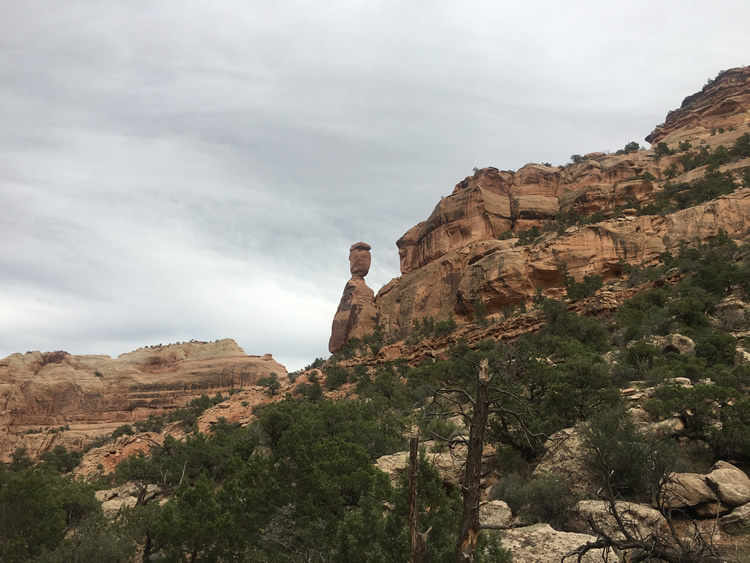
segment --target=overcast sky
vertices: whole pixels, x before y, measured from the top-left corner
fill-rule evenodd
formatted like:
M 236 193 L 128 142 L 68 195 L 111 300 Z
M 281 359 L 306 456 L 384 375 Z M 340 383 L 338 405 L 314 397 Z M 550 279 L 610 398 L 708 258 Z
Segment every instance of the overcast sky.
M 515 170 L 529 162 L 565 163 L 571 154 L 616 149 L 643 138 L 673 109 L 721 70 L 750 63 L 750 1 L 523 2 L 457 1 L 122 0 L 118 2 L 5 0 L 0 7 L 0 357 L 31 350 L 118 355 L 144 345 L 232 337 L 250 354 L 271 353 L 292 371 L 326 354 L 331 322 L 348 276 L 348 247 L 359 240 L 372 244 L 373 267 L 366 281 L 376 291 L 399 273 L 396 239 L 429 214 L 437 202 L 476 166 Z

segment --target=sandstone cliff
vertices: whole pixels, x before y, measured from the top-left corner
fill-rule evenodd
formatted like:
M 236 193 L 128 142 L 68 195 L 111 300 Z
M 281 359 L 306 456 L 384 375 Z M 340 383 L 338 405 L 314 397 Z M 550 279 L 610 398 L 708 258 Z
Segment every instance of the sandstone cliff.
M 477 301 L 491 316 L 510 304 L 529 300 L 538 290 L 555 298 L 563 295 L 564 270 L 578 281 L 587 275 L 601 275 L 605 281 L 620 276 L 626 264 L 644 266 L 664 252 L 673 250 L 681 241 L 709 240 L 722 229 L 735 239 L 745 236 L 750 226 L 750 192 L 746 189 L 678 212 L 669 207 L 659 214 L 640 214 L 640 208 L 661 198 L 669 185 L 703 179 L 710 166 L 687 167 L 683 163 L 690 147 L 710 152 L 721 144 L 727 149 L 750 130 L 750 66 L 726 71 L 688 99 L 645 139 L 654 144 L 654 149 L 588 154 L 565 166 L 529 164 L 514 172 L 484 167 L 457 184 L 451 195 L 442 199 L 428 218 L 409 230 L 398 241 L 401 275 L 380 290 L 375 299 L 378 321 L 391 335 L 405 336 L 416 322 L 426 317 L 442 319 L 452 315 L 459 321 L 472 321 Z M 710 169 L 731 174 L 739 187 L 743 170 L 750 165 L 750 158 L 735 159 Z M 349 326 L 350 334 L 359 329 Z
M 624 263 L 647 264 L 664 252 L 674 250 L 682 240 L 709 240 L 722 228 L 731 236 L 739 237 L 745 234 L 750 226 L 750 190 L 744 189 L 719 199 L 663 217 L 654 215 L 640 217 L 626 216 L 590 225 L 572 226 L 562 236 L 548 232 L 535 246 L 515 246 L 517 239 L 503 240 L 478 240 L 465 245 L 389 283 L 378 292 L 377 301 L 381 324 L 394 331 L 401 333 L 422 317 L 445 318 L 452 314 L 459 320 L 470 321 L 474 316 L 473 304 L 479 298 L 490 314 L 500 311 L 502 307 L 529 299 L 540 287 L 547 295 L 558 297 L 563 295 L 563 263 L 571 276 L 581 280 L 585 275 L 600 274 L 606 280 L 622 275 Z
M 679 109 L 669 112 L 664 123 L 656 127 L 644 140 L 653 144 L 660 142 L 674 143 L 695 136 L 703 136 L 712 130 L 725 129 L 728 133 L 731 128 L 741 128 L 747 125 L 750 108 L 750 67 L 741 67 L 721 72 L 714 80 L 710 80 L 701 91 L 685 98 Z M 722 141 L 721 137 L 716 141 Z
M 270 356 L 248 356 L 231 338 L 212 342 L 195 342 L 142 348 L 113 359 L 108 356 L 76 356 L 61 352 L 14 354 L 0 361 L 0 459 L 4 459 L 18 446 L 26 446 L 32 455 L 42 454 L 53 445 L 59 443 L 79 449 L 90 437 L 111 432 L 115 427 L 184 406 L 188 401 L 203 394 L 224 393 L 230 389 L 253 385 L 257 379 L 274 372 L 281 376 L 286 374 L 286 369 Z M 48 432 L 61 427 L 68 430 L 62 432 Z

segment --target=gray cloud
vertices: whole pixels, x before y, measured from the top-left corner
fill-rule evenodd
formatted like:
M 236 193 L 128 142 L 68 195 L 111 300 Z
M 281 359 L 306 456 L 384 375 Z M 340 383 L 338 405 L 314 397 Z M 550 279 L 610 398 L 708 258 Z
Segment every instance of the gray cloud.
M 373 244 L 373 269 L 367 280 L 375 290 L 399 274 L 395 239 L 429 214 L 436 202 L 477 165 L 516 169 L 530 161 L 565 162 L 570 154 L 619 148 L 643 137 L 673 108 L 721 69 L 748 63 L 738 57 L 750 51 L 745 26 L 750 10 L 746 2 L 726 2 L 709 14 L 703 2 L 637 2 L 615 5 L 587 2 L 385 2 L 220 2 L 175 1 L 106 3 L 31 1 L 0 6 L 0 200 L 4 214 L 0 227 L 0 356 L 32 349 L 118 354 L 142 345 L 192 339 L 236 338 L 249 354 L 271 352 L 293 369 L 326 352 L 330 323 L 348 273 L 348 246 L 359 239 Z

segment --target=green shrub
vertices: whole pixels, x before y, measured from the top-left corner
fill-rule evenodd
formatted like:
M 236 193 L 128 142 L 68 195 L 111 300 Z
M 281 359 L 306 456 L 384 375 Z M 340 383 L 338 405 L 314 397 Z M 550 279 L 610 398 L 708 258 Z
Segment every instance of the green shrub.
M 655 158 L 659 158 L 663 156 L 668 156 L 674 153 L 674 151 L 670 150 L 667 144 L 663 142 L 659 142 L 656 147 L 654 152 Z
M 735 143 L 730 151 L 731 156 L 738 158 L 743 158 L 750 157 L 750 133 L 745 133 L 736 140 Z
M 651 368 L 656 358 L 660 357 L 660 350 L 656 347 L 643 341 L 638 341 L 627 347 L 625 354 L 624 360 L 626 364 L 636 368 L 647 369 Z
M 531 523 L 546 522 L 554 526 L 560 525 L 564 518 L 565 512 L 575 505 L 577 498 L 572 494 L 569 483 L 562 475 L 542 474 L 527 482 L 521 489 L 522 505 L 519 511 L 521 518 Z
M 674 446 L 671 442 L 639 433 L 630 416 L 622 410 L 614 409 L 601 412 L 590 420 L 584 435 L 584 442 L 586 449 L 585 461 L 596 476 L 603 487 L 610 489 L 614 495 L 639 500 L 650 500 L 656 496 L 665 478 L 672 472 L 675 457 Z
M 535 477 L 525 482 L 520 474 L 513 472 L 505 475 L 499 479 L 490 492 L 490 500 L 503 500 L 508 504 L 512 511 L 528 524 L 543 522 L 556 526 L 560 524 L 566 511 L 573 507 L 578 499 L 572 494 L 568 481 L 561 476 L 552 474 L 543 474 Z
M 146 420 L 133 422 L 135 429 L 139 432 L 154 432 L 158 433 L 161 432 L 166 422 L 166 415 L 150 415 Z
M 507 503 L 515 515 L 518 514 L 525 501 L 522 490 L 525 482 L 523 476 L 518 472 L 511 472 L 502 476 L 493 486 L 489 495 L 490 500 L 501 500 Z
M 275 395 L 280 389 L 281 385 L 278 379 L 278 375 L 274 372 L 272 372 L 266 377 L 262 377 L 257 380 L 257 385 L 267 388 L 266 393 L 271 396 Z
M 626 144 L 624 148 L 617 150 L 615 154 L 619 155 L 626 154 L 640 150 L 642 148 L 638 142 L 633 141 Z
M 482 327 L 486 327 L 488 324 L 487 313 L 487 309 L 484 303 L 480 298 L 476 298 L 473 303 L 474 315 L 474 321 L 478 326 Z
M 331 390 L 337 389 L 347 381 L 349 374 L 347 369 L 337 364 L 330 364 L 323 369 L 326 376 L 324 382 L 326 389 Z
M 521 246 L 532 245 L 543 235 L 539 228 L 535 226 L 525 231 L 521 231 L 516 233 L 518 240 L 515 244 L 515 246 Z
M 667 168 L 663 170 L 663 172 L 664 176 L 668 179 L 672 179 L 678 175 L 679 171 L 679 169 L 676 163 L 671 163 Z
M 83 455 L 81 451 L 68 451 L 65 446 L 58 444 L 50 451 L 43 454 L 40 458 L 45 466 L 52 468 L 60 473 L 69 473 L 79 465 Z
M 321 367 L 325 364 L 326 360 L 323 358 L 316 358 L 313 362 L 304 368 L 304 372 L 312 369 L 316 369 Z
M 566 296 L 572 300 L 576 301 L 588 297 L 593 296 L 596 291 L 602 287 L 603 283 L 602 277 L 599 275 L 588 275 L 584 277 L 582 282 L 576 282 L 572 276 L 567 276 L 565 284 L 566 288 Z
M 434 335 L 439 338 L 450 334 L 457 329 L 457 325 L 452 315 L 448 319 L 435 323 Z
M 134 431 L 132 427 L 128 424 L 123 425 L 119 426 L 112 432 L 111 438 L 115 439 L 123 435 L 133 435 Z

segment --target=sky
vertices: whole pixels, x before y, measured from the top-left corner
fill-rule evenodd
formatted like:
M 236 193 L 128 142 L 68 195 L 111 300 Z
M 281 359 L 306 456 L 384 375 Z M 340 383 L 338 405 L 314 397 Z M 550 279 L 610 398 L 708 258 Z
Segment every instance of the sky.
M 73 354 L 121 354 L 142 346 L 191 340 L 235 339 L 248 355 L 271 353 L 291 371 L 326 356 L 331 323 L 349 273 L 348 248 L 361 240 L 372 245 L 372 269 L 365 280 L 375 291 L 400 274 L 395 240 L 429 213 L 475 166 L 514 170 L 530 162 L 566 163 L 571 155 L 618 149 L 643 138 L 690 94 L 723 69 L 750 64 L 750 2 L 670 0 L 617 2 L 384 0 L 220 0 L 22 1 L 0 3 L 0 359 L 15 352 L 65 350 Z

